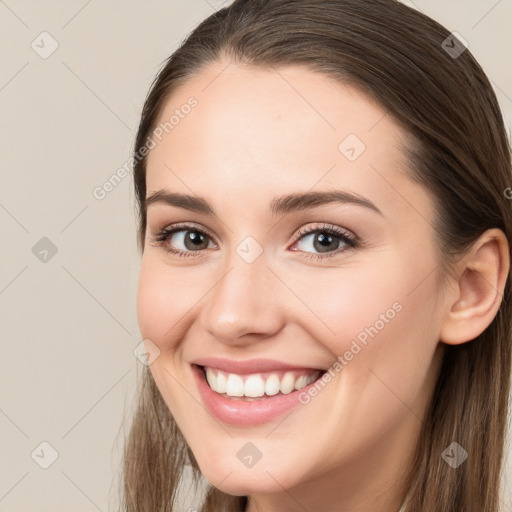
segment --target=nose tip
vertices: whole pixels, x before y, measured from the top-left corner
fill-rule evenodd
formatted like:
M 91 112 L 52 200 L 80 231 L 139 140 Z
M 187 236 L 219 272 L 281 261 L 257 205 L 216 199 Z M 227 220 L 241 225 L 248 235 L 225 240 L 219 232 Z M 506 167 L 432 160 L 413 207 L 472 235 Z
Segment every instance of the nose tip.
M 259 265 L 238 261 L 219 279 L 208 295 L 201 313 L 201 327 L 214 338 L 228 344 L 245 344 L 275 335 L 281 328 L 283 324 L 283 316 L 277 300 L 276 287 L 276 279 L 263 263 Z

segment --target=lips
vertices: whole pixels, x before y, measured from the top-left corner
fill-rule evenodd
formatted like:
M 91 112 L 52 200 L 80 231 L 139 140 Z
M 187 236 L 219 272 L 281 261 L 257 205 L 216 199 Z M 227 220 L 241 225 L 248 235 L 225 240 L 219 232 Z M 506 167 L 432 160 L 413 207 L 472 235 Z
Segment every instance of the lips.
M 262 359 L 257 359 L 246 361 L 238 361 L 216 358 L 202 358 L 194 361 L 191 365 L 192 371 L 202 400 L 207 410 L 218 419 L 226 423 L 245 427 L 269 422 L 280 417 L 287 411 L 301 404 L 298 394 L 306 392 L 311 388 L 326 370 L 317 368 L 300 366 L 274 360 Z M 226 384 L 229 377 L 236 380 L 234 387 L 237 396 L 230 396 L 226 393 L 220 393 L 214 390 L 207 380 L 207 370 L 217 377 L 221 374 L 227 375 Z M 273 383 L 269 384 L 273 394 L 267 394 L 266 379 L 264 388 L 261 383 L 257 383 L 256 379 L 264 377 L 273 379 Z M 275 379 L 279 376 L 279 391 L 276 391 Z M 249 382 L 249 395 L 245 395 L 247 390 L 244 386 Z M 285 383 L 284 394 L 281 390 L 281 383 Z M 214 387 L 218 385 L 218 381 L 214 383 Z

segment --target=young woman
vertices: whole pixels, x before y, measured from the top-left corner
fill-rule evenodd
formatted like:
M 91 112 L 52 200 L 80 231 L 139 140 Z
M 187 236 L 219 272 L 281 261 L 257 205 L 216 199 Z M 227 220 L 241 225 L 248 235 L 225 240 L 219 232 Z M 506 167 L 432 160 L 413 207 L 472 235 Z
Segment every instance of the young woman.
M 172 511 L 184 466 L 190 464 L 198 480 L 203 476 L 211 484 L 200 511 L 295 512 L 497 512 L 501 506 L 499 489 L 507 421 L 511 357 L 510 243 L 512 228 L 510 149 L 498 104 L 489 81 L 463 42 L 429 17 L 392 0 L 236 0 L 201 23 L 162 67 L 146 99 L 135 144 L 134 179 L 140 217 L 139 241 L 142 254 L 138 295 L 138 322 L 152 363 L 144 367 L 138 406 L 125 449 L 123 511 Z

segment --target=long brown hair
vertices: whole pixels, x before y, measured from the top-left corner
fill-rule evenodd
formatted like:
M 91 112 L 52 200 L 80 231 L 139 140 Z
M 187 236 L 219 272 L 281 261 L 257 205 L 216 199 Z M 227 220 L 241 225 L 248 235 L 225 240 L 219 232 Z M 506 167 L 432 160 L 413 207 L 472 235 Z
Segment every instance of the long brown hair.
M 410 137 L 406 151 L 410 166 L 410 176 L 430 192 L 436 204 L 435 226 L 440 274 L 445 277 L 455 262 L 487 228 L 500 228 L 512 240 L 512 209 L 503 192 L 512 185 L 510 148 L 498 102 L 487 77 L 468 49 L 464 49 L 448 30 L 425 15 L 394 0 L 237 0 L 204 20 L 162 66 L 145 101 L 134 147 L 134 181 L 139 217 L 138 246 L 143 252 L 145 233 L 146 158 L 139 153 L 154 129 L 169 94 L 208 64 L 227 58 L 231 61 L 266 68 L 297 64 L 354 86 L 379 103 Z M 406 487 L 408 494 L 406 512 L 497 512 L 503 459 L 511 369 L 512 308 L 509 272 L 499 311 L 489 327 L 473 341 L 447 346 L 437 382 L 425 415 Z M 123 512 L 173 511 L 178 485 L 185 464 L 190 464 L 198 482 L 201 474 L 193 456 L 157 388 L 148 367 L 144 367 L 137 406 L 125 446 L 123 472 Z M 243 511 L 248 498 L 230 496 L 210 485 L 201 512 Z M 454 471 L 443 459 L 441 454 L 454 440 L 470 454 L 467 460 Z

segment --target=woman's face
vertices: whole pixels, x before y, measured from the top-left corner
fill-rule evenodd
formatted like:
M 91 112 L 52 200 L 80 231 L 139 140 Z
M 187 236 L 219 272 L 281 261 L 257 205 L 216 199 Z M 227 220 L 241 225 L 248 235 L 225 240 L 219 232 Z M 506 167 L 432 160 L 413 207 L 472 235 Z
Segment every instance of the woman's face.
M 138 319 L 142 337 L 161 352 L 149 367 L 158 387 L 207 480 L 229 494 L 282 496 L 283 503 L 318 503 L 344 493 L 369 498 L 389 489 L 406 468 L 421 426 L 421 417 L 436 379 L 440 353 L 439 334 L 443 302 L 436 302 L 437 263 L 434 249 L 433 208 L 428 192 L 407 178 L 407 164 L 402 153 L 403 132 L 382 109 L 357 90 L 300 67 L 265 70 L 225 63 L 212 64 L 170 96 L 158 123 L 172 122 L 155 133 L 147 167 L 147 230 L 138 291 Z M 210 367 L 216 392 L 208 385 L 201 367 Z

